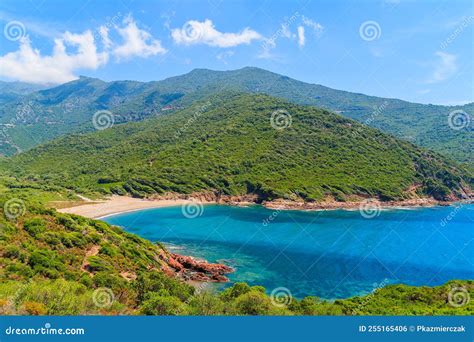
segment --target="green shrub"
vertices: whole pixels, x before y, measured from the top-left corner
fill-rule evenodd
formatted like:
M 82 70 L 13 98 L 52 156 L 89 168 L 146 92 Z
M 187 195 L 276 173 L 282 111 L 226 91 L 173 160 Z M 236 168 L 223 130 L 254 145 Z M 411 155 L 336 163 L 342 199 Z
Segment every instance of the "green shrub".
M 19 258 L 21 254 L 20 248 L 18 246 L 12 245 L 7 245 L 3 253 L 3 256 L 10 259 Z
M 28 279 L 31 278 L 34 272 L 33 271 L 29 266 L 22 263 L 21 263 L 14 262 L 6 266 L 5 270 L 6 275 L 10 277 L 12 275 L 16 275 L 24 279 Z
M 163 293 L 159 293 L 151 292 L 153 293 L 148 293 L 145 300 L 142 304 L 140 308 L 141 313 L 148 315 L 181 315 L 186 314 L 186 306 L 179 298 L 172 296 L 167 295 Z
M 55 274 L 54 271 L 65 271 L 65 266 L 63 262 L 61 257 L 58 255 L 56 251 L 48 250 L 36 250 L 31 253 L 29 258 L 28 263 L 34 270 L 37 270 L 47 274 Z
M 259 291 L 250 291 L 236 298 L 233 305 L 234 309 L 234 313 L 238 315 L 265 315 L 269 313 L 272 305 L 269 297 Z
M 235 283 L 233 286 L 226 289 L 220 294 L 220 296 L 224 301 L 228 301 L 236 298 L 244 294 L 249 292 L 251 289 L 249 285 L 245 283 Z
M 90 272 L 112 271 L 113 269 L 112 265 L 108 262 L 102 259 L 101 257 L 97 256 L 89 256 L 87 260 L 89 264 L 88 268 Z
M 23 226 L 26 231 L 32 236 L 35 237 L 39 234 L 43 233 L 47 228 L 46 224 L 44 220 L 40 218 L 34 218 L 25 221 Z

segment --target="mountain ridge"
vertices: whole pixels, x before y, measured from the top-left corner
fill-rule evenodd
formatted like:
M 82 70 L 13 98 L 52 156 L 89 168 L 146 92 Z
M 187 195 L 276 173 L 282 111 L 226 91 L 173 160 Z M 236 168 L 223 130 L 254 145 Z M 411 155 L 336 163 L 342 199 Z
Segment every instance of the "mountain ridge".
M 320 85 L 307 83 L 255 67 L 246 67 L 241 69 L 226 71 L 214 71 L 206 69 L 196 69 L 186 74 L 170 77 L 160 81 L 143 82 L 133 81 L 118 81 L 106 82 L 99 79 L 86 77 L 26 96 L 21 103 L 9 102 L 0 108 L 0 123 L 8 123 L 12 115 L 19 112 L 32 112 L 31 117 L 23 117 L 15 122 L 13 127 L 5 128 L 10 140 L 24 150 L 64 134 L 94 130 L 91 120 L 94 113 L 100 110 L 108 110 L 113 112 L 117 124 L 132 121 L 139 121 L 153 116 L 171 113 L 180 108 L 189 106 L 195 101 L 224 90 L 266 94 L 299 104 L 315 106 L 331 110 L 424 147 L 430 148 L 463 162 L 472 163 L 474 146 L 472 131 L 472 124 L 458 130 L 452 129 L 448 123 L 449 113 L 455 110 L 460 110 L 471 116 L 474 112 L 474 103 L 461 106 L 447 106 L 418 104 L 396 99 L 383 98 L 334 89 Z M 0 152 L 9 155 L 13 154 L 11 147 L 5 140 L 0 145 Z
M 219 95 L 214 95 L 185 109 L 142 122 L 130 123 L 91 133 L 66 136 L 40 146 L 7 160 L 3 164 L 12 174 L 84 192 L 100 192 L 104 194 L 130 194 L 137 197 L 174 192 L 188 194 L 195 192 L 209 191 L 230 195 L 256 194 L 262 200 L 297 198 L 309 202 L 322 202 L 328 195 L 339 201 L 350 201 L 354 196 L 377 197 L 385 201 L 413 198 L 407 191 L 414 186 L 419 190 L 416 196 L 430 195 L 440 200 L 468 197 L 473 180 L 468 171 L 435 153 L 418 148 L 414 145 L 334 113 L 308 106 L 296 105 L 270 96 L 226 92 Z

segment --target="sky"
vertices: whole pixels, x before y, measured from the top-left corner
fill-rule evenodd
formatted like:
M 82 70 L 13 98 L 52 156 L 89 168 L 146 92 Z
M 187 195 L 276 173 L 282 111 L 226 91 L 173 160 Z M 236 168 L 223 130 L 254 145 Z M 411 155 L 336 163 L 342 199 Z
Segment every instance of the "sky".
M 105 0 L 101 1 L 81 0 L 1 0 L 0 8 L 0 80 L 35 83 L 61 84 L 76 79 L 81 75 L 107 80 L 134 80 L 145 81 L 158 80 L 186 73 L 196 68 L 219 70 L 231 70 L 249 66 L 259 67 L 303 81 L 348 91 L 383 97 L 398 98 L 414 102 L 440 104 L 462 104 L 474 101 L 473 75 L 474 53 L 474 1 L 423 1 L 396 0 L 346 1 L 239 1 L 205 0 L 199 1 Z

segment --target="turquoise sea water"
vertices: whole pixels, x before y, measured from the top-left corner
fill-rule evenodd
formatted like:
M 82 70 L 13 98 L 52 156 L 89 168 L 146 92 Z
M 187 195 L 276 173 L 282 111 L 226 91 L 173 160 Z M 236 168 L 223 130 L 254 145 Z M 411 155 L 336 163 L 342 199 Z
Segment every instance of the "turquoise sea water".
M 107 217 L 103 220 L 150 240 L 164 242 L 178 253 L 200 257 L 212 262 L 220 262 L 234 267 L 237 271 L 229 276 L 232 282 L 244 281 L 252 285 L 263 285 L 270 291 L 278 287 L 287 287 L 296 298 L 311 295 L 327 299 L 342 298 L 369 293 L 375 288 L 394 283 L 401 283 L 413 285 L 438 285 L 452 279 L 474 279 L 474 204 L 455 207 L 444 207 L 382 210 L 379 215 L 371 219 L 365 218 L 357 211 L 346 211 L 342 210 L 310 212 L 296 211 L 273 211 L 257 206 L 245 208 L 216 205 L 206 205 L 197 212 L 202 214 L 194 218 L 186 218 L 180 206 L 145 210 Z

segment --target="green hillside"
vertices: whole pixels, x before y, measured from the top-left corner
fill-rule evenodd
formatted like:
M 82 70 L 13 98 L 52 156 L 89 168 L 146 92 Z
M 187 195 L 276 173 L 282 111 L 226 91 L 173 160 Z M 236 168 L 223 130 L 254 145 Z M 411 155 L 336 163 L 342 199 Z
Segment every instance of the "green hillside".
M 224 93 L 218 96 L 214 96 L 176 113 L 137 123 L 130 123 L 89 134 L 68 136 L 38 147 L 1 163 L 2 167 L 17 177 L 63 187 L 85 193 L 95 192 L 125 194 L 142 197 L 152 194 L 169 192 L 186 193 L 209 191 L 230 195 L 256 194 L 261 201 L 282 198 L 302 199 L 306 201 L 320 201 L 328 197 L 341 201 L 350 200 L 353 196 L 378 197 L 382 200 L 404 199 L 416 196 L 431 196 L 441 200 L 461 198 L 470 191 L 473 180 L 471 174 L 463 168 L 434 153 L 422 150 L 413 145 L 325 110 L 296 105 L 264 95 Z
M 310 201 L 321 200 L 329 196 L 341 201 L 361 196 L 379 196 L 382 200 L 407 198 L 415 196 L 433 196 L 441 200 L 465 196 L 473 182 L 469 172 L 454 162 L 334 113 L 312 107 L 296 105 L 264 95 L 221 93 L 168 115 L 134 123 L 130 123 L 91 133 L 66 136 L 10 158 L 0 158 L 0 314 L 60 315 L 121 314 L 172 315 L 470 315 L 474 307 L 472 301 L 462 305 L 452 304 L 452 292 L 460 288 L 474 296 L 474 283 L 469 280 L 455 280 L 438 287 L 416 287 L 401 285 L 390 285 L 365 296 L 327 302 L 315 297 L 293 298 L 282 305 L 268 294 L 272 289 L 238 283 L 218 293 L 203 292 L 170 273 L 168 253 L 163 247 L 100 221 L 59 213 L 44 206 L 51 201 L 72 200 L 77 192 L 98 195 L 107 193 L 128 194 L 141 197 L 164 192 L 187 193 L 209 191 L 230 195 L 255 194 L 263 201 L 282 197 Z M 20 203 L 13 218 L 11 206 L 8 201 Z
M 146 118 L 175 112 L 181 108 L 188 108 L 195 100 L 200 100 L 223 90 L 266 94 L 288 100 L 294 103 L 314 106 L 328 109 L 416 144 L 442 153 L 456 160 L 472 164 L 474 147 L 474 139 L 472 123 L 457 130 L 451 128 L 448 124 L 449 114 L 455 110 L 463 110 L 472 118 L 474 111 L 473 104 L 455 107 L 417 104 L 395 99 L 381 98 L 332 89 L 324 86 L 302 82 L 261 69 L 248 67 L 232 71 L 217 71 L 198 69 L 184 75 L 170 78 L 161 81 L 144 83 L 132 81 L 105 82 L 87 77 L 50 89 L 44 90 L 8 101 L 0 106 L 0 124 L 4 125 L 5 135 L 0 137 L 0 153 L 11 155 L 67 133 L 93 131 L 92 116 L 97 110 L 108 110 L 112 112 L 116 124 L 132 121 L 140 121 Z
M 4 210 L 6 201 L 11 195 L 20 196 L 23 190 L 16 190 L 0 192 L 0 315 L 82 315 L 99 314 L 104 315 L 129 314 L 163 315 L 361 315 L 365 314 L 382 315 L 469 315 L 473 313 L 474 304 L 456 305 L 449 296 L 460 287 L 474 296 L 474 283 L 470 281 L 452 281 L 442 286 L 420 288 L 402 285 L 394 285 L 379 289 L 365 297 L 357 297 L 333 302 L 323 301 L 315 297 L 286 300 L 284 305 L 268 296 L 264 288 L 239 283 L 219 293 L 211 293 L 200 291 L 179 279 L 165 274 L 162 270 L 163 262 L 158 256 L 166 252 L 159 244 L 155 244 L 103 222 L 72 215 L 62 214 L 25 200 L 23 210 L 13 219 Z

